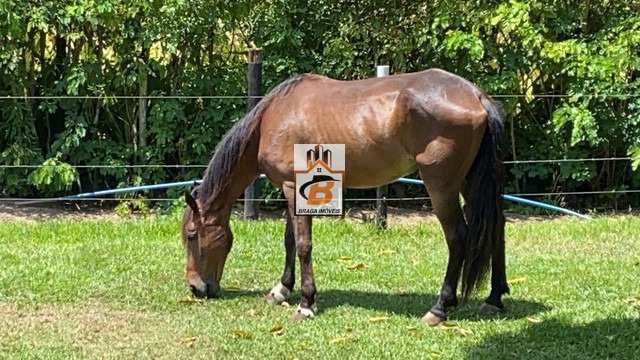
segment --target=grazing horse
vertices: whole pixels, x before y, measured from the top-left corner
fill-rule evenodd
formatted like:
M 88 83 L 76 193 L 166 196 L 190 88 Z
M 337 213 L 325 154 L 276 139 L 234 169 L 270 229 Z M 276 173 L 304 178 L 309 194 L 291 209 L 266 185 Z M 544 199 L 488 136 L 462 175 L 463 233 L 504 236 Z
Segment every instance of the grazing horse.
M 281 189 L 288 202 L 284 245 L 286 252 L 284 270 L 280 281 L 267 296 L 269 303 L 281 303 L 290 296 L 294 286 L 295 255 L 299 257 L 301 277 L 301 301 L 292 318 L 299 320 L 313 316 L 316 291 L 312 262 L 312 216 L 295 216 L 294 144 L 345 144 L 345 163 L 344 186 L 348 188 L 370 188 L 382 185 L 418 170 L 430 196 L 435 214 L 442 226 L 449 252 L 448 265 L 438 300 L 422 319 L 426 324 L 435 325 L 446 319 L 447 310 L 458 304 L 457 286 L 461 277 L 461 296 L 465 300 L 481 282 L 491 268 L 491 292 L 482 307 L 492 311 L 503 310 L 502 295 L 509 292 L 505 270 L 504 239 L 504 219 L 501 200 L 503 172 L 497 149 L 502 128 L 502 114 L 498 104 L 467 80 L 439 69 L 430 69 L 422 72 L 352 81 L 340 81 L 312 74 L 296 76 L 280 84 L 271 91 L 228 132 L 217 148 L 204 174 L 203 182 L 191 193 L 185 193 L 187 207 L 183 216 L 182 235 L 187 254 L 186 279 L 195 297 L 215 297 L 219 291 L 225 262 L 232 245 L 232 235 L 229 225 L 231 207 L 243 191 L 260 173 L 264 173 L 274 186 Z M 459 194 L 464 197 L 464 211 L 460 203 Z

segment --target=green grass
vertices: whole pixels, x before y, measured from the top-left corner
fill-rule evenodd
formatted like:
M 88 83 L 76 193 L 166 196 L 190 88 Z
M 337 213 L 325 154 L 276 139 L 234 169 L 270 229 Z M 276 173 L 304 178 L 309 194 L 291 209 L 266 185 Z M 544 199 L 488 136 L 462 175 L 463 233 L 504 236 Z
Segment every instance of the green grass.
M 295 324 L 288 321 L 298 296 L 291 300 L 292 308 L 267 305 L 262 296 L 278 281 L 284 257 L 281 221 L 233 222 L 235 244 L 225 270 L 223 298 L 209 301 L 191 301 L 183 279 L 184 254 L 178 237 L 179 223 L 175 217 L 124 221 L 88 221 L 62 220 L 34 223 L 18 222 L 0 223 L 0 357 L 15 358 L 215 358 L 489 358 L 640 358 L 640 217 L 609 217 L 584 222 L 570 219 L 508 223 L 507 255 L 512 294 L 506 298 L 507 313 L 493 317 L 480 315 L 477 309 L 487 290 L 454 311 L 446 327 L 428 328 L 418 321 L 433 303 L 445 268 L 446 249 L 439 226 L 431 220 L 421 225 L 399 225 L 378 233 L 372 226 L 325 219 L 314 222 L 314 264 L 317 284 L 319 314 L 310 321 Z M 349 270 L 349 265 L 364 263 L 365 269 Z

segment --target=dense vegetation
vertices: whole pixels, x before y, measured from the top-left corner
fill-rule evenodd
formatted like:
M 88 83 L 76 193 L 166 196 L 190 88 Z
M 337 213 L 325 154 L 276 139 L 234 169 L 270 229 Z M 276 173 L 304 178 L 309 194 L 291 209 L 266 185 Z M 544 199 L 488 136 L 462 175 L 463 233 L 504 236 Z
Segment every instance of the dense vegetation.
M 41 96 L 87 95 L 99 98 L 13 98 L 0 100 L 0 164 L 47 164 L 39 169 L 0 169 L 0 195 L 40 196 L 126 184 L 147 183 L 199 176 L 202 168 L 174 169 L 77 168 L 73 165 L 114 164 L 205 164 L 221 135 L 245 112 L 245 99 L 109 98 L 114 95 L 241 95 L 247 92 L 244 50 L 254 46 L 265 49 L 263 85 L 265 90 L 295 73 L 314 72 L 342 79 L 373 77 L 375 64 L 390 64 L 394 73 L 441 67 L 468 78 L 493 94 L 524 94 L 519 97 L 501 97 L 508 114 L 505 152 L 507 159 L 541 159 L 634 156 L 640 160 L 640 1 L 612 0 L 566 1 L 354 1 L 329 0 L 218 1 L 45 0 L 41 1 L 3 0 L 0 6 L 0 96 Z M 520 192 L 592 190 L 638 188 L 640 176 L 629 161 L 509 165 L 508 190 Z M 614 198 L 569 197 L 565 200 L 585 206 L 605 202 L 612 207 Z M 638 202 L 638 197 L 617 197 L 618 205 Z M 533 97 L 533 94 L 569 94 L 569 97 Z

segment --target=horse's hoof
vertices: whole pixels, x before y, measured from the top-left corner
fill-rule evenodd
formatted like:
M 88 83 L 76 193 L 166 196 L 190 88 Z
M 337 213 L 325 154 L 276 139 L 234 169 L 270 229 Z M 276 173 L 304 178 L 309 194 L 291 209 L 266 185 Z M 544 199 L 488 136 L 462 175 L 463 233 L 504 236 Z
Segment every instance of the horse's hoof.
M 299 306 L 294 313 L 290 319 L 294 322 L 300 322 L 314 317 L 314 312 L 312 309 L 306 308 L 302 308 Z
M 480 306 L 479 310 L 481 314 L 490 315 L 494 315 L 500 313 L 504 311 L 503 309 L 497 306 L 488 303 L 484 303 Z
M 274 294 L 271 292 L 266 295 L 265 294 L 265 299 L 268 304 L 271 305 L 278 305 L 279 303 L 275 298 Z
M 268 304 L 273 305 L 278 305 L 284 302 L 290 296 L 291 292 L 285 287 L 280 283 L 274 287 L 265 297 Z
M 434 314 L 430 311 L 429 311 L 422 317 L 421 321 L 426 324 L 430 326 L 436 326 L 446 320 L 446 318 L 442 318 Z

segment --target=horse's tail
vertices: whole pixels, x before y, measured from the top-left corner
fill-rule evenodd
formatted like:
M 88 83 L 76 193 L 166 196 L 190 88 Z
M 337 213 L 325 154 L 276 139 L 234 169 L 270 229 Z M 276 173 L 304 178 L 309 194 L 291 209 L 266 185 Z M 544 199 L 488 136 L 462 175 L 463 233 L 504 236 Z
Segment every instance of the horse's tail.
M 483 93 L 480 100 L 487 114 L 487 123 L 481 144 L 473 164 L 466 178 L 465 195 L 467 202 L 465 212 L 469 229 L 468 233 L 467 248 L 462 277 L 462 292 L 463 298 L 468 298 L 475 288 L 482 283 L 488 271 L 494 247 L 504 241 L 504 218 L 502 208 L 503 176 L 503 168 L 499 153 L 499 147 L 503 130 L 503 114 L 500 104 L 493 101 Z

